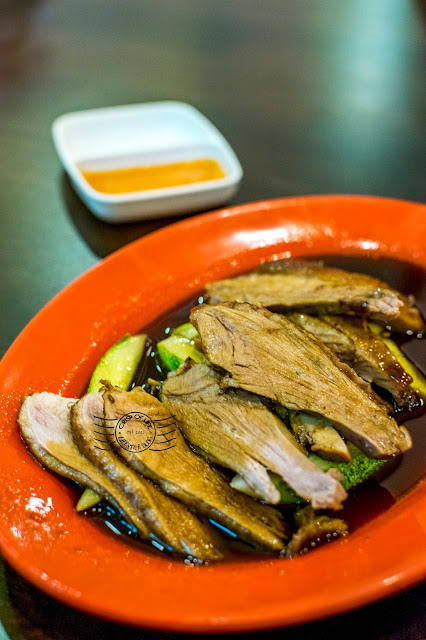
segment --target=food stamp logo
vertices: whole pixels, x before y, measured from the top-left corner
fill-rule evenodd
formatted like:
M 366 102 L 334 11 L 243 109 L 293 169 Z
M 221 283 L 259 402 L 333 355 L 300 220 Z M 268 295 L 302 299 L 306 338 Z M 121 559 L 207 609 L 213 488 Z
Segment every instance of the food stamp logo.
M 115 438 L 119 445 L 124 449 L 130 452 L 140 452 L 150 448 L 150 446 L 154 443 L 156 434 L 156 427 L 150 417 L 145 414 L 136 412 L 130 412 L 118 420 L 115 430 Z
M 141 412 L 128 412 L 118 419 L 107 419 L 101 416 L 94 416 L 94 438 L 96 442 L 95 447 L 102 450 L 115 450 L 119 447 L 128 452 L 137 454 L 148 450 L 155 451 L 163 451 L 174 447 L 178 432 L 177 425 L 173 416 L 169 415 L 165 418 L 155 420 Z

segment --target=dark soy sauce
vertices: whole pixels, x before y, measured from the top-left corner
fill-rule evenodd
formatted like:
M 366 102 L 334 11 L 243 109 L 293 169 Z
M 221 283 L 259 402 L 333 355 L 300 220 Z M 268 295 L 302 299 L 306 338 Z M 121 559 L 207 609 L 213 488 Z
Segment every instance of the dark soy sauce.
M 425 460 L 426 446 L 426 422 L 425 407 L 421 406 L 410 414 L 406 413 L 395 416 L 399 422 L 407 426 L 413 439 L 413 447 L 398 460 L 391 461 L 385 466 L 382 480 L 371 480 L 350 493 L 342 511 L 337 512 L 337 517 L 341 517 L 347 521 L 350 532 L 387 510 L 392 505 L 421 479 L 426 470 Z M 418 266 L 407 262 L 386 258 L 378 258 L 373 255 L 319 255 L 308 257 L 312 260 L 321 260 L 328 266 L 344 269 L 348 271 L 368 274 L 385 282 L 403 294 L 415 296 L 417 305 L 423 316 L 426 316 L 426 271 Z M 188 321 L 191 308 L 203 302 L 202 297 L 196 297 L 140 330 L 149 336 L 149 345 L 147 355 L 135 377 L 135 384 L 142 385 L 150 378 L 160 381 L 165 380 L 166 374 L 162 369 L 156 353 L 156 343 L 170 334 L 171 330 Z M 109 505 L 102 504 L 88 511 L 88 515 L 100 520 L 116 533 L 122 534 L 128 541 L 138 544 L 139 537 Z M 397 337 L 397 341 L 401 349 L 422 372 L 426 371 L 426 339 L 406 335 Z M 256 550 L 251 551 L 250 546 L 229 538 L 229 557 L 233 560 L 255 560 L 265 555 Z M 285 518 L 286 511 L 291 511 L 287 506 L 281 508 Z M 152 551 L 157 547 L 154 540 Z

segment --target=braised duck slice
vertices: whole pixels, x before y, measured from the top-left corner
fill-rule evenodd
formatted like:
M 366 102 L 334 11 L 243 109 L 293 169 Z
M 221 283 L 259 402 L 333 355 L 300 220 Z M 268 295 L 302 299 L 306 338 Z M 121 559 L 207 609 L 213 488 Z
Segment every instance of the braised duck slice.
M 304 313 L 291 312 L 285 314 L 287 318 L 308 332 L 312 334 L 322 342 L 343 362 L 353 369 L 355 360 L 355 346 L 352 338 L 337 328 L 327 323 L 326 318 L 331 316 L 314 316 Z M 357 317 L 351 316 L 350 319 L 356 321 Z M 341 316 L 333 316 L 338 318 Z
M 119 446 L 116 450 L 125 460 L 129 466 L 155 482 L 168 494 L 175 497 L 242 538 L 267 548 L 279 551 L 284 547 L 282 540 L 286 536 L 285 526 L 279 513 L 271 507 L 258 503 L 232 489 L 221 474 L 210 466 L 205 460 L 191 451 L 169 410 L 165 405 L 139 387 L 134 387 L 129 393 L 108 385 L 104 395 L 104 406 L 105 418 L 109 421 L 116 421 Z
M 265 309 L 244 303 L 226 303 L 214 305 L 201 305 L 192 310 L 191 319 L 201 337 L 204 352 L 212 364 L 230 373 L 225 383 L 271 399 L 291 409 L 316 413 L 329 419 L 342 436 L 350 441 L 372 458 L 386 458 L 401 453 L 411 447 L 411 439 L 405 428 L 401 427 L 338 367 L 334 354 L 317 339 L 281 315 L 272 313 Z
M 325 320 L 328 316 L 319 317 L 311 316 L 305 314 L 291 313 L 285 316 L 296 324 L 315 336 L 318 339 L 335 355 L 334 362 L 341 370 L 346 375 L 366 393 L 370 398 L 374 402 L 389 414 L 393 414 L 393 409 L 392 405 L 382 398 L 372 389 L 371 384 L 357 373 L 354 367 L 355 353 L 355 348 L 350 337 L 344 334 L 330 325 Z M 351 321 L 358 322 L 359 318 L 351 317 Z M 331 318 L 334 317 L 339 320 L 340 316 L 329 316 Z
M 19 414 L 18 421 L 22 435 L 30 450 L 42 464 L 59 474 L 90 488 L 100 495 L 121 513 L 126 520 L 136 528 L 142 540 L 155 540 L 160 532 L 159 526 L 151 527 L 151 521 L 145 520 L 147 509 L 140 510 L 138 500 L 131 494 L 132 482 L 126 489 L 116 483 L 114 468 L 110 468 L 107 476 L 80 452 L 72 436 L 70 418 L 70 409 L 77 401 L 46 392 L 32 394 L 25 398 Z M 207 561 L 220 559 L 222 554 L 216 543 L 215 533 L 204 526 L 199 526 L 196 518 L 194 518 L 195 533 L 200 532 L 202 538 L 198 541 L 191 536 L 186 544 L 181 544 L 178 536 L 183 527 L 179 524 L 182 514 L 179 503 L 162 494 L 152 485 L 151 497 L 158 500 L 158 509 L 171 508 L 171 520 L 177 528 L 177 532 L 168 539 L 164 528 L 159 541 L 169 547 L 174 544 L 173 550 L 184 555 L 190 555 L 197 559 Z
M 411 409 L 418 404 L 418 396 L 410 386 L 414 379 L 405 371 L 381 338 L 368 328 L 361 319 L 342 316 L 325 316 L 324 319 L 329 326 L 345 335 L 353 344 L 353 362 L 351 366 L 361 378 L 386 390 L 391 394 L 399 406 L 407 409 Z
M 66 398 L 46 392 L 32 394 L 26 397 L 23 402 L 18 417 L 18 422 L 23 438 L 33 455 L 45 466 L 59 474 L 87 486 L 107 500 L 117 509 L 132 515 L 131 522 L 137 529 L 141 536 L 145 539 L 149 538 L 149 530 L 142 518 L 139 514 L 135 514 L 126 496 L 115 487 L 114 483 L 82 455 L 78 449 L 72 437 L 70 422 L 70 408 L 78 400 Z
M 403 408 L 411 409 L 418 404 L 418 396 L 410 386 L 413 380 L 410 374 L 405 371 L 380 337 L 370 330 L 363 320 L 355 317 L 341 316 L 324 316 L 319 318 L 303 314 L 290 313 L 286 315 L 289 319 L 311 333 L 320 340 L 335 353 L 340 360 L 350 366 L 362 379 L 385 389 L 392 395 L 398 405 Z
M 276 503 L 280 502 L 280 494 L 269 478 L 266 468 L 281 476 L 299 495 L 308 500 L 317 508 L 339 508 L 347 495 L 336 478 L 319 470 L 307 457 L 285 426 L 257 397 L 238 390 L 223 391 L 220 386 L 221 377 L 208 366 L 196 363 L 187 365 L 176 375 L 169 375 L 162 388 L 162 400 L 181 425 L 182 431 L 188 440 L 243 477 L 254 492 L 268 502 Z
M 386 283 L 363 274 L 352 273 L 337 269 L 327 268 L 318 263 L 300 262 L 288 260 L 282 260 L 274 262 L 265 263 L 254 273 L 211 283 L 206 286 L 206 295 L 209 302 L 214 303 L 238 301 L 261 305 L 273 311 L 288 309 L 314 314 L 342 314 L 353 313 L 365 316 L 384 326 L 390 326 L 395 331 L 423 332 L 425 327 L 419 312 L 409 299 L 389 287 Z
M 115 487 L 121 491 L 132 506 L 132 510 L 138 514 L 152 533 L 173 551 L 205 561 L 215 560 L 222 557 L 220 540 L 213 528 L 202 522 L 181 503 L 165 494 L 150 481 L 128 467 L 116 454 L 113 449 L 117 447 L 114 437 L 102 419 L 104 410 L 102 393 L 93 393 L 85 396 L 71 407 L 71 431 L 78 448 L 82 454 L 113 482 Z

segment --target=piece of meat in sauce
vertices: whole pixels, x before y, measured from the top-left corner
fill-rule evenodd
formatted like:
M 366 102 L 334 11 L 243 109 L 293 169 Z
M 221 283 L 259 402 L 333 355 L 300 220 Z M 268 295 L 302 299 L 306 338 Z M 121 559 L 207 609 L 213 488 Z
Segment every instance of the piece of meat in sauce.
M 206 286 L 206 299 L 211 303 L 231 302 L 235 301 L 261 305 L 273 311 L 293 310 L 313 314 L 342 314 L 353 313 L 365 316 L 384 326 L 390 326 L 394 331 L 419 333 L 425 330 L 423 319 L 411 300 L 381 281 L 370 276 L 325 267 L 320 263 L 286 260 L 279 260 L 274 262 L 264 263 L 253 273 L 211 283 Z
M 205 561 L 216 560 L 222 558 L 221 541 L 217 533 L 212 527 L 200 521 L 199 518 L 178 501 L 165 494 L 150 481 L 128 467 L 116 454 L 117 445 L 114 436 L 110 433 L 111 429 L 103 424 L 103 393 L 93 393 L 85 396 L 71 407 L 71 430 L 75 441 L 80 451 L 90 462 L 113 482 L 116 489 L 122 492 L 131 506 L 131 512 L 124 515 L 132 522 L 135 512 L 143 521 L 150 531 L 164 544 L 175 552 Z
M 339 508 L 347 495 L 336 478 L 323 472 L 309 460 L 290 432 L 274 413 L 267 408 L 256 396 L 237 390 L 224 391 L 220 386 L 221 376 L 204 364 L 185 365 L 175 376 L 170 373 L 162 388 L 162 401 L 181 424 L 183 433 L 188 440 L 243 477 L 249 486 L 267 502 L 278 503 L 281 496 L 267 474 L 267 468 L 281 476 L 299 495 L 308 500 L 317 508 Z
M 284 547 L 283 541 L 286 537 L 286 527 L 279 513 L 271 507 L 259 503 L 233 490 L 223 476 L 203 459 L 190 449 L 167 407 L 140 387 L 134 387 L 129 393 L 107 384 L 107 389 L 104 393 L 104 407 L 105 417 L 109 420 L 119 420 L 125 416 L 130 416 L 125 431 L 136 433 L 141 427 L 141 421 L 137 416 L 143 415 L 154 425 L 155 439 L 151 445 L 143 450 L 137 450 L 137 444 L 126 448 L 122 446 L 117 450 L 129 466 L 158 484 L 164 491 L 238 535 L 242 539 L 272 550 L 281 551 Z M 145 436 L 140 436 L 139 440 L 147 442 Z M 139 439 L 135 436 L 134 443 Z
M 327 418 L 343 437 L 351 441 L 366 454 L 374 458 L 385 458 L 400 454 L 411 447 L 411 439 L 406 429 L 400 426 L 351 379 L 341 369 L 341 364 L 330 350 L 314 337 L 283 316 L 246 303 L 225 303 L 213 305 L 201 305 L 192 310 L 191 319 L 200 334 L 204 351 L 211 364 L 228 372 L 227 384 L 268 398 L 291 409 L 316 413 Z
M 411 410 L 418 404 L 419 400 L 417 395 L 410 385 L 413 381 L 412 377 L 405 371 L 380 337 L 370 330 L 363 319 L 355 317 L 341 316 L 322 316 L 321 318 L 313 317 L 303 314 L 289 314 L 288 318 L 314 335 L 333 351 L 339 359 L 351 367 L 361 378 L 382 388 L 390 393 L 399 407 Z
M 171 508 L 169 526 L 175 525 L 176 531 L 170 537 L 167 530 L 158 525 L 151 527 L 152 517 L 146 519 L 147 505 L 141 508 L 141 496 L 135 497 L 131 492 L 134 485 L 133 479 L 125 488 L 118 482 L 113 469 L 106 474 L 81 453 L 73 439 L 70 412 L 77 400 L 46 392 L 32 394 L 24 399 L 18 418 L 18 422 L 23 437 L 30 450 L 43 465 L 55 472 L 93 490 L 106 500 L 135 528 L 142 539 L 148 541 L 152 540 L 157 534 L 161 534 L 161 541 L 169 547 L 173 544 L 173 551 L 205 561 L 218 560 L 223 556 L 215 534 L 216 533 L 194 519 L 194 532 L 183 545 L 179 539 L 179 533 L 183 529 L 181 522 L 184 511 L 178 503 L 160 492 L 151 484 L 146 491 L 156 503 L 151 505 L 153 509 Z M 163 523 L 167 520 L 167 516 L 159 514 L 160 519 Z M 200 539 L 193 539 L 196 533 L 200 535 Z

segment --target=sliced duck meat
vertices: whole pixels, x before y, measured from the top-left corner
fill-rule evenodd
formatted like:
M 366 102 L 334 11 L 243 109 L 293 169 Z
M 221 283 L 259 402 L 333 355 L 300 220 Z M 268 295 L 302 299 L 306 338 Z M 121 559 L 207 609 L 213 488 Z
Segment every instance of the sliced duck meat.
M 368 380 L 361 375 L 367 370 L 367 364 L 374 354 L 363 353 L 360 344 L 358 348 L 350 335 L 334 325 L 333 318 L 337 323 L 344 322 L 352 323 L 361 327 L 365 324 L 362 319 L 354 316 L 325 316 L 319 317 L 298 313 L 285 313 L 287 318 L 310 333 L 323 343 L 336 357 L 336 364 L 362 389 L 379 405 L 388 413 L 392 414 L 394 410 L 392 404 L 378 395 L 371 386 L 372 381 L 380 386 L 379 381 L 385 377 L 384 371 L 386 367 L 384 363 L 382 372 L 378 373 L 373 379 L 369 376 Z M 396 394 L 401 404 L 399 406 L 413 407 L 417 397 L 413 390 L 401 391 Z M 387 386 L 394 388 L 394 399 L 396 384 L 390 380 Z M 369 364 L 370 374 L 373 373 Z M 362 365 L 365 359 L 366 365 Z
M 116 422 L 117 439 L 120 445 L 117 450 L 130 467 L 157 483 L 166 493 L 173 496 L 245 540 L 270 549 L 280 551 L 284 548 L 283 540 L 286 536 L 286 528 L 280 514 L 273 508 L 255 501 L 233 490 L 221 474 L 190 449 L 168 408 L 140 387 L 135 387 L 129 392 L 107 385 L 104 395 L 104 413 L 107 420 Z
M 343 362 L 353 369 L 355 359 L 355 347 L 352 339 L 338 328 L 334 327 L 327 323 L 326 318 L 331 316 L 316 317 L 305 313 L 290 312 L 285 314 L 287 318 L 313 335 L 326 345 Z M 355 316 L 351 316 L 351 320 L 358 320 Z M 341 316 L 333 316 L 338 318 Z
M 324 338 L 324 328 L 327 324 L 323 319 L 307 316 L 303 314 L 288 314 L 287 317 L 306 330 L 313 329 L 316 321 L 322 325 L 320 332 L 321 337 L 317 336 L 314 331 L 308 331 L 320 340 L 329 353 L 335 364 L 344 374 L 369 396 L 372 401 L 388 414 L 393 414 L 393 405 L 377 394 L 372 388 L 370 383 L 365 380 L 348 364 L 342 359 L 341 355 L 337 356 L 334 351 L 334 347 L 338 338 L 332 340 L 333 345 L 329 346 L 321 339 Z M 310 320 L 306 327 L 304 325 L 306 317 Z M 295 319 L 299 316 L 299 320 Z
M 46 392 L 32 394 L 24 399 L 19 415 L 18 420 L 22 435 L 30 450 L 42 464 L 59 474 L 90 488 L 105 499 L 122 514 L 125 519 L 136 528 L 142 539 L 161 542 L 176 552 L 206 561 L 216 560 L 222 557 L 215 532 L 198 522 L 197 518 L 193 518 L 194 531 L 184 543 L 178 538 L 183 529 L 180 521 L 186 510 L 176 501 L 163 494 L 146 481 L 147 493 L 152 501 L 159 501 L 151 508 L 170 509 L 170 518 L 167 531 L 163 525 L 160 529 L 158 522 L 163 524 L 167 521 L 167 515 L 158 513 L 159 520 L 152 528 L 153 517 L 145 520 L 148 510 L 146 503 L 144 509 L 140 509 L 141 499 L 133 495 L 134 482 L 130 480 L 126 487 L 116 483 L 116 475 L 113 468 L 108 468 L 108 476 L 80 452 L 73 438 L 71 430 L 70 411 L 77 401 Z M 174 526 L 178 529 L 169 538 L 168 529 Z M 191 522 L 185 515 L 188 528 Z M 198 532 L 201 536 L 199 540 L 195 539 Z M 161 532 L 161 538 L 156 539 Z
M 399 454 L 411 447 L 411 439 L 405 428 L 401 427 L 339 368 L 336 357 L 322 342 L 283 316 L 246 303 L 226 303 L 214 305 L 201 305 L 192 310 L 191 318 L 201 337 L 204 352 L 212 364 L 229 373 L 223 384 L 241 388 L 279 403 L 290 409 L 315 413 L 326 417 L 345 439 L 350 440 L 370 457 L 385 458 Z
M 393 397 L 398 406 L 409 410 L 418 404 L 418 396 L 410 386 L 413 378 L 405 371 L 380 337 L 370 330 L 364 321 L 360 318 L 344 316 L 325 316 L 318 318 L 303 314 L 292 313 L 287 315 L 289 319 L 314 335 L 335 353 L 339 359 L 349 366 L 366 382 L 373 383 L 389 392 Z
M 300 262 L 284 260 L 261 265 L 255 273 L 215 282 L 206 286 L 206 297 L 210 303 L 230 302 L 235 301 L 259 304 L 273 311 L 291 310 L 315 314 L 359 314 L 372 319 L 384 326 L 390 326 L 392 330 L 405 332 L 409 330 L 417 333 L 424 331 L 424 322 L 419 312 L 409 299 L 389 287 L 386 283 L 363 274 L 352 273 L 337 269 L 327 268 L 318 263 Z
M 347 534 L 348 530 L 348 526 L 344 520 L 335 518 L 331 518 L 324 514 L 320 515 L 315 513 L 311 506 L 300 509 L 295 516 L 295 522 L 297 529 L 290 541 L 287 548 L 287 557 L 293 557 L 304 554 L 313 548 L 334 540 Z
M 314 415 L 303 412 L 290 411 L 289 417 L 291 426 L 297 440 L 300 444 L 310 449 L 323 459 L 336 462 L 342 462 L 346 463 L 351 462 L 352 458 L 346 443 L 329 421 L 322 416 Z
M 175 552 L 205 561 L 215 560 L 221 557 L 221 541 L 212 527 L 202 522 L 181 503 L 165 494 L 150 481 L 128 467 L 116 454 L 113 449 L 117 446 L 109 428 L 105 426 L 103 419 L 103 397 L 101 393 L 93 393 L 85 396 L 71 407 L 71 431 L 79 450 L 90 462 L 113 482 L 115 487 L 123 493 L 132 507 L 132 513 L 137 513 L 152 533 L 162 542 Z
M 113 482 L 106 477 L 83 456 L 78 449 L 72 437 L 70 422 L 70 409 L 77 400 L 63 397 L 46 392 L 32 394 L 26 397 L 23 402 L 18 417 L 18 422 L 23 438 L 33 455 L 45 466 L 59 474 L 87 486 L 107 500 L 116 508 L 123 512 L 122 506 L 128 502 L 126 497 L 116 488 Z M 145 539 L 149 537 L 149 530 L 141 517 L 136 516 L 132 522 L 140 534 Z
M 379 335 L 375 334 L 361 319 L 341 316 L 325 316 L 324 320 L 334 329 L 345 335 L 353 344 L 353 362 L 352 367 L 361 378 L 382 388 L 389 392 L 399 406 L 410 410 L 418 404 L 418 396 L 410 386 L 414 379 L 406 372 L 386 345 Z
M 241 476 L 258 496 L 269 502 L 276 503 L 280 502 L 280 494 L 269 478 L 267 468 L 279 475 L 301 496 L 318 508 L 339 508 L 347 495 L 336 478 L 319 470 L 308 458 L 298 445 L 293 436 L 277 416 L 268 409 L 256 396 L 237 390 L 222 391 L 220 384 L 222 378 L 206 364 L 187 364 L 163 383 L 162 400 L 173 415 L 178 419 L 185 437 L 193 444 L 202 449 Z

